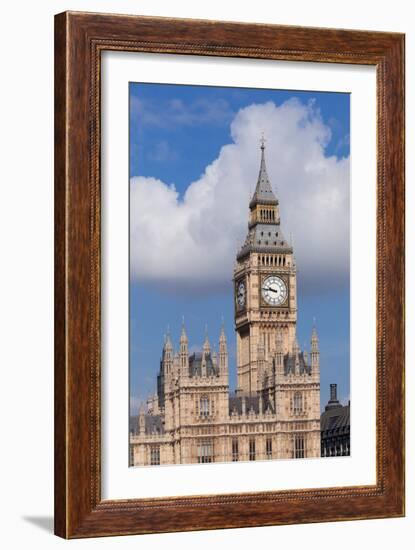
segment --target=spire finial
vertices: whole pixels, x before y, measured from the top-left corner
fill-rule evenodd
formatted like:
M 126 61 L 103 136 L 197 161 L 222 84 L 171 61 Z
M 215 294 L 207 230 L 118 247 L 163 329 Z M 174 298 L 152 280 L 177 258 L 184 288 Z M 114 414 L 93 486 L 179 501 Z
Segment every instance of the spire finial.
M 219 342 L 222 343 L 226 342 L 225 327 L 224 322 L 224 318 L 222 314 L 221 319 L 221 330 L 220 335 Z
M 311 339 L 311 348 L 312 352 L 317 352 L 318 350 L 318 338 L 316 326 L 316 320 L 314 316 L 313 319 L 313 325 Z
M 210 345 L 208 337 L 208 333 L 207 324 L 205 326 L 205 340 L 203 345 L 203 349 L 205 352 L 209 352 L 210 350 Z
M 173 348 L 173 347 L 170 335 L 170 325 L 167 325 L 167 331 L 165 337 L 165 347 L 166 351 L 167 349 L 172 350 Z
M 251 209 L 258 204 L 278 205 L 278 201 L 276 197 L 273 192 L 268 176 L 266 167 L 265 156 L 265 138 L 262 134 L 260 141 L 261 156 L 260 167 L 256 186 L 255 191 L 250 202 L 250 207 Z
M 260 147 L 263 152 L 265 148 L 265 144 L 266 140 L 264 136 L 264 131 L 262 131 L 261 134 L 260 143 Z
M 186 343 L 187 343 L 187 336 L 185 328 L 184 315 L 182 317 L 182 324 L 180 340 L 181 344 Z

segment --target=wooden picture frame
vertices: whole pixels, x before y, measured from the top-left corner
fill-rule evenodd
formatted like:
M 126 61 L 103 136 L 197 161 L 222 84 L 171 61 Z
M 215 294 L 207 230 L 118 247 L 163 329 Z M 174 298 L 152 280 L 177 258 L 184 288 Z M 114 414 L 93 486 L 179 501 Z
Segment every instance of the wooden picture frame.
M 198 530 L 404 516 L 404 34 L 144 17 L 120 15 L 64 12 L 55 17 L 55 534 L 67 538 Z M 377 351 L 376 485 L 324 488 L 239 494 L 101 501 L 100 411 L 101 407 L 100 366 L 100 240 L 100 53 L 106 50 L 187 54 L 194 55 L 371 65 L 377 68 Z

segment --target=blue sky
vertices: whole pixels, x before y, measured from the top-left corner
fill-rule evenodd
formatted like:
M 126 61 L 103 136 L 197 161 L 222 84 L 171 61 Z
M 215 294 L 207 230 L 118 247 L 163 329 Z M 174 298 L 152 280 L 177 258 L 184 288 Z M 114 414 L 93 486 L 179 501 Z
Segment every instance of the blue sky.
M 349 397 L 349 306 L 348 244 L 338 259 L 339 244 L 348 240 L 348 226 L 340 226 L 335 238 L 317 224 L 323 213 L 313 210 L 315 234 L 298 222 L 291 222 L 290 209 L 299 192 L 316 194 L 308 181 L 291 185 L 295 199 L 282 201 L 288 182 L 300 180 L 293 171 L 303 158 L 306 168 L 301 175 L 312 172 L 317 190 L 319 169 L 328 180 L 321 199 L 329 198 L 334 221 L 339 217 L 335 208 L 344 208 L 331 197 L 331 182 L 349 161 L 349 94 L 130 83 L 130 177 L 141 184 L 145 198 L 155 191 L 160 210 L 151 211 L 152 231 L 144 240 L 154 237 L 155 254 L 145 264 L 151 266 L 146 274 L 130 275 L 130 371 L 131 393 L 134 403 L 154 392 L 164 334 L 169 326 L 173 342 L 178 342 L 182 316 L 186 323 L 190 345 L 196 349 L 202 344 L 206 324 L 211 342 L 216 344 L 223 315 L 230 354 L 230 384 L 234 389 L 236 380 L 233 312 L 232 269 L 214 270 L 219 261 L 208 245 L 205 256 L 212 255 L 212 264 L 200 274 L 194 266 L 197 259 L 191 249 L 176 261 L 174 255 L 167 266 L 156 261 L 165 254 L 161 244 L 158 252 L 157 230 L 161 225 L 164 232 L 170 226 L 177 247 L 185 246 L 176 225 L 180 223 L 183 203 L 190 202 L 192 193 L 201 193 L 200 189 L 212 189 L 212 173 L 223 171 L 224 178 L 214 182 L 218 190 L 223 180 L 239 177 L 229 173 L 226 162 L 227 153 L 234 153 L 257 120 L 265 127 L 271 115 L 287 122 L 279 128 L 266 128 L 268 172 L 281 202 L 282 227 L 293 230 L 294 248 L 298 242 L 298 339 L 301 347 L 309 348 L 312 323 L 315 316 L 320 339 L 321 359 L 321 406 L 327 402 L 330 383 L 337 381 L 341 400 Z M 249 193 L 255 184 L 259 166 L 258 131 L 248 149 L 252 155 L 245 184 L 241 185 L 240 212 L 234 225 L 235 237 L 226 250 L 236 254 L 238 244 L 246 232 Z M 205 224 L 203 239 L 195 228 L 199 243 L 218 238 L 207 211 L 198 218 L 191 209 L 189 216 L 194 224 Z M 297 130 L 302 141 L 302 158 L 288 160 L 284 144 L 295 137 Z M 279 146 L 271 134 L 281 134 L 292 123 L 293 130 Z M 143 232 L 132 233 L 130 248 L 134 250 Z M 321 249 L 330 251 L 317 263 L 315 259 Z M 348 201 L 348 179 L 343 193 Z M 169 271 L 171 263 L 176 263 L 175 272 Z M 140 264 L 140 242 L 136 262 Z M 146 216 L 153 203 L 148 201 Z M 134 217 L 134 200 L 130 216 Z M 293 122 L 293 114 L 301 117 Z M 202 194 L 206 203 L 211 199 Z

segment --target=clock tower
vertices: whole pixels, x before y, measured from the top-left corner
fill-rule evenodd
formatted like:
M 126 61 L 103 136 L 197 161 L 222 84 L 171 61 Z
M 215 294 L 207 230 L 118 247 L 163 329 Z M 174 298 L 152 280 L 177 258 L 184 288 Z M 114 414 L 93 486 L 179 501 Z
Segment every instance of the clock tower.
M 283 234 L 280 219 L 279 202 L 271 186 L 267 172 L 265 160 L 265 141 L 262 137 L 260 168 L 256 188 L 249 205 L 250 211 L 247 236 L 245 242 L 237 255 L 234 272 L 235 306 L 235 326 L 237 337 L 237 363 L 238 393 L 254 395 L 261 390 L 262 370 L 272 363 L 277 351 L 287 354 L 291 353 L 296 344 L 297 303 L 296 298 L 296 266 L 292 247 Z

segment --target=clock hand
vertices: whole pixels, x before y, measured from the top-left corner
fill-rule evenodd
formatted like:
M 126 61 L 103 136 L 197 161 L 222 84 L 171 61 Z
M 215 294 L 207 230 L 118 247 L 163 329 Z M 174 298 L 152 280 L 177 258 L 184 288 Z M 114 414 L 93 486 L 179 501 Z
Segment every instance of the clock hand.
M 279 291 L 271 288 L 272 287 L 267 287 L 269 288 L 263 288 L 264 291 L 270 291 L 276 293 L 280 292 Z

